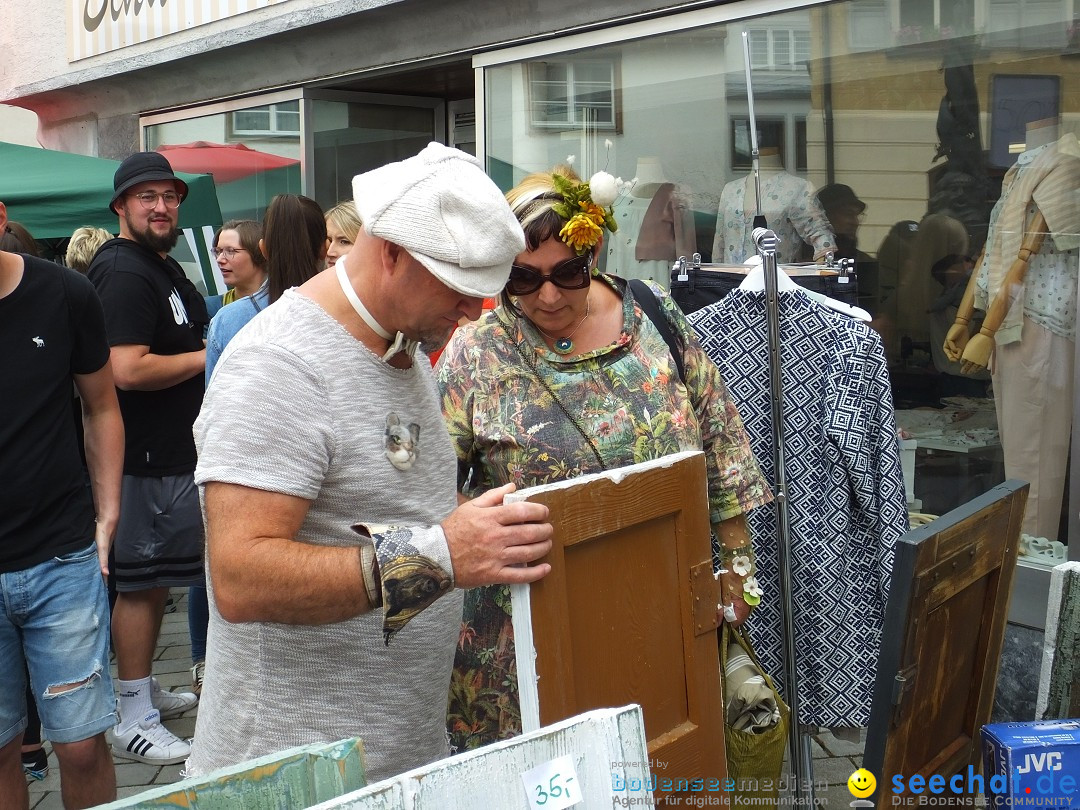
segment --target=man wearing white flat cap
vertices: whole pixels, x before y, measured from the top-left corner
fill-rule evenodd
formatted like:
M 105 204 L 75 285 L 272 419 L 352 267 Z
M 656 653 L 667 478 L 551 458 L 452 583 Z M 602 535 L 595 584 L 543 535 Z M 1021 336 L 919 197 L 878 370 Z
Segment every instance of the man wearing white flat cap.
M 211 615 L 205 681 L 188 772 L 196 775 L 295 745 L 362 737 L 368 779 L 373 782 L 448 754 L 444 729 L 448 688 L 461 619 L 462 589 L 485 584 L 535 582 L 551 568 L 534 562 L 551 548 L 546 506 L 501 503 L 510 486 L 457 506 L 456 461 L 444 424 L 428 360 L 416 354 L 417 343 L 442 344 L 461 317 L 478 318 L 483 298 L 498 295 L 525 240 L 501 193 L 471 156 L 433 142 L 416 156 L 355 177 L 352 188 L 363 227 L 352 250 L 335 266 L 286 294 L 238 333 L 222 355 L 195 429 L 207 536 Z

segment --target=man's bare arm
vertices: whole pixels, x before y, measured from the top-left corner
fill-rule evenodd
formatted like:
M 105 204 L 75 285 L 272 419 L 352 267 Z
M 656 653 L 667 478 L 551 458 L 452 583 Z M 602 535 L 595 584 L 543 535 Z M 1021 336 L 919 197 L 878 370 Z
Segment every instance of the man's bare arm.
M 265 621 L 300 624 L 319 624 L 340 621 L 372 610 L 364 585 L 358 549 L 310 545 L 296 540 L 311 503 L 304 499 L 226 483 L 210 482 L 205 487 L 209 566 L 219 612 L 228 622 Z M 487 493 L 455 509 L 442 524 L 458 587 L 535 581 L 550 572 L 550 564 L 535 562 L 552 548 L 547 506 L 530 503 L 502 504 L 503 495 L 515 488 L 510 484 Z
M 229 622 L 262 621 L 314 625 L 341 621 L 369 611 L 357 547 L 318 546 L 295 540 L 309 508 L 309 500 L 228 483 L 210 482 L 205 487 L 209 571 L 219 612 Z
M 116 387 L 122 390 L 155 391 L 174 386 L 195 376 L 203 375 L 205 370 L 205 349 L 174 355 L 150 354 L 148 345 L 134 344 L 122 344 L 111 347 L 111 360 Z
M 84 443 L 87 465 L 91 480 L 96 519 L 95 539 L 97 543 L 100 567 L 104 576 L 108 574 L 108 556 L 119 517 L 123 466 L 125 453 L 123 420 L 118 403 L 110 364 L 106 363 L 101 369 L 90 374 L 74 375 L 74 381 L 80 395 L 84 429 Z

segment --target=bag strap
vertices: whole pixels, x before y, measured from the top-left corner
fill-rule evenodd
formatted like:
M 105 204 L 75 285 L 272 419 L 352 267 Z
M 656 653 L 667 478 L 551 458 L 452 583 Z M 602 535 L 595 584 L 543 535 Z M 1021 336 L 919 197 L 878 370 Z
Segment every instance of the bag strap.
M 685 386 L 686 381 L 685 370 L 681 347 L 676 339 L 670 323 L 662 311 L 657 298 L 653 291 L 641 279 L 629 279 L 628 284 L 634 295 L 634 299 L 640 304 L 645 315 L 649 318 L 668 346 L 678 371 L 680 379 Z

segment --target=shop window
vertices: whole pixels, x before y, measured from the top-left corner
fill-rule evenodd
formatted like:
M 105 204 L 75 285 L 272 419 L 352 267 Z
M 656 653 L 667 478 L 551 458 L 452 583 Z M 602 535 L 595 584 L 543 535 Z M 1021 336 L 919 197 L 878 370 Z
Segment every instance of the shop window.
M 567 60 L 532 62 L 528 67 L 530 99 L 530 119 L 533 127 L 553 129 L 570 129 L 585 125 L 602 130 L 617 130 L 616 85 L 618 66 L 614 60 L 575 59 Z
M 810 56 L 810 32 L 806 30 L 783 28 L 747 29 L 750 51 L 751 66 L 756 70 L 793 71 L 803 69 Z
M 232 134 L 236 136 L 295 137 L 300 134 L 300 120 L 299 101 L 284 102 L 253 107 L 233 112 L 231 116 Z

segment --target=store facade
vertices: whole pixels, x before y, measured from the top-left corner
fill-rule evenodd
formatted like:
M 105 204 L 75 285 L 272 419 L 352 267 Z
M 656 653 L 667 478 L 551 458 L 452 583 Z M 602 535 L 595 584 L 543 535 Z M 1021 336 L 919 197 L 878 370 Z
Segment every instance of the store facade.
M 326 208 L 347 196 L 352 174 L 412 153 L 433 138 L 476 153 L 502 188 L 572 156 L 581 175 L 602 169 L 639 182 L 616 209 L 622 228 L 604 252 L 609 270 L 666 283 L 671 260 L 698 252 L 703 262 L 734 263 L 747 251 L 725 234 L 724 189 L 745 182 L 751 169 L 746 62 L 750 64 L 763 166 L 830 190 L 829 223 L 858 263 L 859 300 L 882 333 L 890 363 L 899 424 L 905 429 L 911 510 L 938 516 L 1021 470 L 1036 480 L 1010 611 L 1020 656 L 1038 649 L 1051 566 L 1080 556 L 1080 477 L 1068 475 L 1077 454 L 1069 438 L 1080 401 L 1074 385 L 1080 179 L 1067 174 L 1047 216 L 1050 235 L 1027 269 L 1025 298 L 1012 315 L 1019 345 L 1035 346 L 1025 328 L 1051 335 L 1022 364 L 1035 367 L 1017 391 L 1014 376 L 992 382 L 989 372 L 966 373 L 942 351 L 973 264 L 987 243 L 988 307 L 1017 251 L 1001 188 L 1049 148 L 1070 157 L 1080 131 L 1080 0 L 846 0 L 826 4 L 751 0 L 727 3 L 413 2 L 275 0 L 100 2 L 70 0 L 62 12 L 36 8 L 23 37 L 9 46 L 13 68 L 0 83 L 0 99 L 38 112 L 42 145 L 103 156 L 203 143 L 203 151 L 183 171 L 211 170 L 214 148 L 238 146 L 279 159 L 227 178 L 216 169 L 223 218 L 258 217 L 275 192 L 303 191 Z M 675 199 L 671 240 L 650 253 L 638 250 L 638 231 L 660 189 Z M 812 258 L 815 250 L 791 242 L 789 258 Z M 54 42 L 64 57 L 40 57 Z M 220 280 L 203 274 L 208 289 Z

